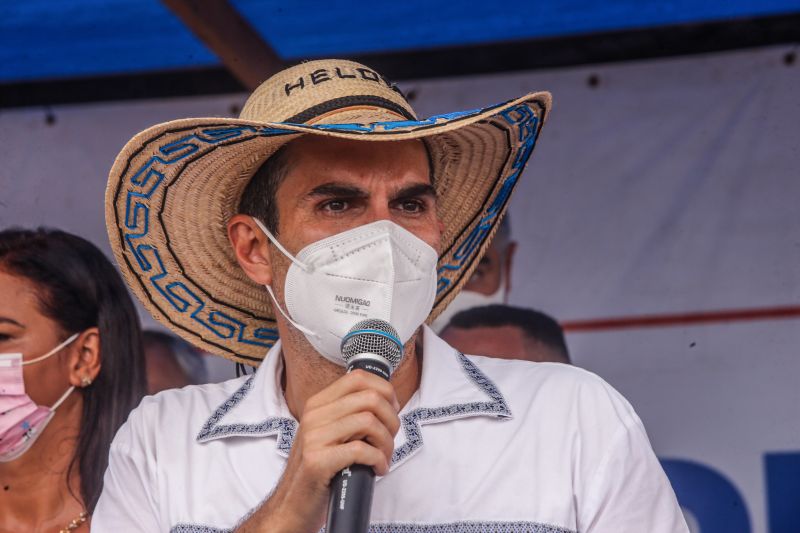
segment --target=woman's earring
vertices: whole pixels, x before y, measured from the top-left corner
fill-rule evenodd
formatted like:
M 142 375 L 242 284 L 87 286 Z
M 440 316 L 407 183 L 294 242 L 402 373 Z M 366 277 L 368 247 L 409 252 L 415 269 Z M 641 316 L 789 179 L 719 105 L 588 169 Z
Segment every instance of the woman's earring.
M 89 377 L 85 376 L 81 379 L 81 383 L 82 387 L 86 387 L 90 385 L 91 385 L 92 381 Z

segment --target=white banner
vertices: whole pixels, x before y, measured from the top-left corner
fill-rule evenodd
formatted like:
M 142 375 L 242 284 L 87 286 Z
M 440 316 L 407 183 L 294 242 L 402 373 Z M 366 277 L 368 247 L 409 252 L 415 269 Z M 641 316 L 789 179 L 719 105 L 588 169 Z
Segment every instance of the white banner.
M 603 376 L 629 398 L 642 417 L 695 530 L 705 533 L 800 532 L 800 372 L 800 137 L 800 68 L 784 64 L 785 47 L 754 51 L 538 73 L 495 76 L 422 84 L 416 89 L 425 114 L 455 107 L 474 107 L 532 90 L 549 89 L 554 93 L 554 108 L 527 173 L 512 201 L 512 233 L 519 243 L 512 279 L 512 303 L 545 310 L 578 330 L 567 337 L 575 363 Z

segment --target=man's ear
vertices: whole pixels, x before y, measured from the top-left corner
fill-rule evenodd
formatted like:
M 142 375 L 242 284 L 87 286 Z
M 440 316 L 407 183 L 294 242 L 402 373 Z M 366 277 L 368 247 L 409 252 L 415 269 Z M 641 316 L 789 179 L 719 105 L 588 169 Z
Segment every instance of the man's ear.
M 260 285 L 271 285 L 273 276 L 272 268 L 268 252 L 268 239 L 255 222 L 252 217 L 247 215 L 237 214 L 230 219 L 227 225 L 228 236 L 238 263 L 249 278 Z
M 512 268 L 513 260 L 517 247 L 517 242 L 511 241 L 507 246 L 504 259 L 503 269 L 503 273 L 506 284 L 505 291 L 506 291 L 505 298 L 507 302 L 511 290 L 512 280 Z
M 101 352 L 101 341 L 98 327 L 92 327 L 80 334 L 76 340 L 72 343 L 73 348 L 70 352 L 68 364 L 69 380 L 71 385 L 81 388 L 89 386 L 97 377 L 100 371 L 102 363 Z

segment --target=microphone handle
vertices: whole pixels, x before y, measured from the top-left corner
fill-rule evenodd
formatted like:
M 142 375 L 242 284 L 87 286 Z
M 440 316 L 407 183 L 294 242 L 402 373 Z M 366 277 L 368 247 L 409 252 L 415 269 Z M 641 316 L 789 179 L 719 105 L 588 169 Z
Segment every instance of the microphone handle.
M 366 533 L 369 527 L 370 515 L 375 477 L 372 467 L 364 465 L 355 464 L 336 474 L 331 483 L 331 494 L 329 502 L 326 533 Z
M 371 466 L 355 464 L 338 472 L 331 481 L 326 533 L 367 533 L 369 526 L 373 493 L 375 480 L 375 473 Z M 348 372 L 357 369 L 362 369 L 382 377 L 388 380 L 390 375 L 389 365 L 380 358 L 365 353 L 363 357 L 356 356 L 348 366 Z

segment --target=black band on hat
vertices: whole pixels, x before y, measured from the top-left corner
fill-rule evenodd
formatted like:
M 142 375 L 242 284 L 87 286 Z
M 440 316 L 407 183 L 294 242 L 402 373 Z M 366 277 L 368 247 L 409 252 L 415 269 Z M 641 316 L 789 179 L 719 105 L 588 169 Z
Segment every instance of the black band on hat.
M 369 95 L 355 95 L 336 98 L 324 102 L 311 107 L 285 120 L 286 123 L 304 124 L 312 119 L 338 109 L 356 106 L 367 106 L 383 108 L 400 115 L 409 120 L 417 120 L 412 114 L 402 106 L 390 100 L 379 96 Z

